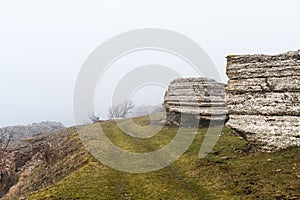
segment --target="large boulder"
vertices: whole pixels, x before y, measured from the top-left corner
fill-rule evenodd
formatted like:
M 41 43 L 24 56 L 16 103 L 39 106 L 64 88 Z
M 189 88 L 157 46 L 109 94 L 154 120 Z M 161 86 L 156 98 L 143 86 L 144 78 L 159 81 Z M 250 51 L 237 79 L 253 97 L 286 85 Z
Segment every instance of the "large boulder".
M 226 91 L 227 106 L 229 114 L 229 120 L 227 124 L 230 127 L 259 149 L 266 151 L 273 151 L 291 146 L 300 146 L 300 51 L 295 51 L 277 55 L 235 55 L 227 57 L 227 74 L 229 78 L 228 85 Z
M 202 126 L 216 125 L 223 124 L 227 117 L 226 113 L 225 88 L 225 84 L 216 82 L 215 80 L 207 78 L 178 78 L 171 82 L 168 89 L 165 94 L 164 101 L 164 107 L 166 111 L 167 115 L 167 125 L 176 126 L 183 126 L 187 127 Z

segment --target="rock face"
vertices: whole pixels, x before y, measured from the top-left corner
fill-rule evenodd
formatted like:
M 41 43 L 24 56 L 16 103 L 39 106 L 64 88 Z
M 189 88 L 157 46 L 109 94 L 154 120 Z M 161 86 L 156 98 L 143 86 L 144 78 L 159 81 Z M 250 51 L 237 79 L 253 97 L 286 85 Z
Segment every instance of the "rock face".
M 187 127 L 204 126 L 223 124 L 227 117 L 226 114 L 225 88 L 226 84 L 219 83 L 212 79 L 206 78 L 179 78 L 171 82 L 168 89 L 165 94 L 164 101 L 164 107 L 168 116 L 166 121 L 167 125 L 176 126 L 183 126 Z
M 291 146 L 300 146 L 300 51 L 296 51 L 274 56 L 264 55 L 253 55 L 231 56 L 227 56 L 227 74 L 229 78 L 228 85 L 226 91 L 227 103 L 229 115 L 229 120 L 227 125 L 233 129 L 258 148 L 264 151 L 273 151 Z
M 40 123 L 33 123 L 32 125 L 24 126 L 15 126 L 5 127 L 0 129 L 0 197 L 7 193 L 8 189 L 18 181 L 18 173 L 23 170 L 21 168 L 28 162 L 38 153 L 43 156 L 49 149 L 49 143 L 44 141 L 38 133 L 43 133 L 54 134 L 50 132 L 62 129 L 65 127 L 60 123 L 56 122 L 42 122 Z M 33 138 L 23 139 L 21 138 L 37 136 Z M 49 156 L 46 157 L 48 160 Z
M 28 162 L 34 158 L 34 156 L 39 156 L 43 161 L 46 159 L 45 154 L 50 148 L 49 144 L 56 145 L 59 141 L 55 141 L 53 136 L 56 135 L 57 137 L 57 133 L 49 133 L 45 134 L 38 134 L 33 137 L 29 138 L 23 139 L 10 145 L 7 149 L 0 148 L 0 156 L 3 156 L 0 160 L 0 167 L 2 170 L 0 173 L 1 180 L 0 183 L 0 197 L 2 197 L 8 190 L 13 185 L 18 181 L 18 175 L 23 169 L 27 162 Z M 49 156 L 54 155 L 52 151 Z M 59 138 L 61 139 L 64 137 L 62 136 Z M 37 159 L 34 161 L 38 161 Z
M 12 126 L 0 128 L 0 134 L 6 135 L 6 138 L 8 135 L 12 135 L 11 142 L 15 142 L 18 141 L 23 138 L 30 137 L 37 134 L 42 133 L 60 130 L 64 128 L 65 128 L 63 124 L 59 122 L 51 122 L 47 121 L 47 122 L 34 123 L 30 125 L 24 126 L 20 125 L 16 126 Z
M 25 199 L 32 192 L 49 186 L 61 180 L 84 164 L 90 158 L 88 153 L 82 144 L 77 132 L 77 127 L 71 127 L 57 131 L 46 133 L 37 134 L 32 137 L 23 139 L 13 144 L 6 150 L 5 154 L 1 153 L 1 147 L 0 149 L 0 200 Z

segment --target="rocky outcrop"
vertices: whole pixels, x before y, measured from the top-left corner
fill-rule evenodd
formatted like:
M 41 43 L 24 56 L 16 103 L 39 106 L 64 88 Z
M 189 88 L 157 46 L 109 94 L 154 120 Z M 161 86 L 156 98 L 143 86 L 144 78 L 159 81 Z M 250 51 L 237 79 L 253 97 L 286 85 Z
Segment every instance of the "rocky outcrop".
M 11 141 L 11 142 L 15 142 L 21 140 L 19 139 L 30 137 L 37 134 L 42 133 L 60 130 L 65 128 L 63 124 L 59 122 L 53 122 L 45 121 L 47 122 L 34 123 L 30 125 L 24 126 L 20 125 L 16 126 L 12 126 L 0 128 L 0 135 L 6 135 L 7 138 L 9 134 L 10 135 L 12 136 Z
M 22 139 L 18 142 L 14 143 L 6 148 L 0 148 L 0 154 L 2 158 L 0 160 L 0 167 L 2 170 L 0 173 L 0 197 L 4 195 L 9 189 L 11 187 L 18 181 L 18 177 L 20 173 L 24 170 L 24 168 L 28 162 L 34 159 L 36 163 L 40 164 L 44 161 L 50 161 L 51 156 L 54 156 L 54 153 L 49 154 L 50 147 L 57 144 L 49 134 L 39 134 L 30 138 Z M 63 139 L 63 136 L 59 137 Z M 39 157 L 41 159 L 36 159 Z
M 219 83 L 212 79 L 206 78 L 179 78 L 171 82 L 168 89 L 165 94 L 164 101 L 164 107 L 168 116 L 166 121 L 167 125 L 176 126 L 192 126 L 190 127 L 199 126 L 209 126 L 211 122 L 215 122 L 210 125 L 223 124 L 227 117 L 226 115 L 225 84 Z
M 300 146 L 300 51 L 295 51 L 273 56 L 267 55 L 251 55 L 227 56 L 227 74 L 229 78 L 226 97 L 229 115 L 229 120 L 227 125 L 236 131 L 252 144 L 264 151 L 273 151 L 291 146 Z
M 24 126 L 15 126 L 5 127 L 0 129 L 0 197 L 4 195 L 12 185 L 14 185 L 18 180 L 18 175 L 22 167 L 28 162 L 38 153 L 43 156 L 50 148 L 49 143 L 44 141 L 38 134 L 41 133 L 45 133 L 57 130 L 63 129 L 64 127 L 61 123 L 55 122 L 43 122 L 39 123 L 33 123 L 32 125 Z M 33 136 L 33 134 L 37 136 L 33 138 L 29 138 L 26 140 L 22 140 L 22 138 Z M 51 159 L 47 153 L 46 159 Z
M 76 127 L 72 127 L 70 128 L 48 133 L 37 134 L 32 137 L 20 140 L 9 147 L 6 154 L 7 154 L 6 159 L 0 159 L 0 170 L 2 165 L 7 168 L 0 174 L 2 178 L 0 182 L 0 199 L 6 200 L 17 199 L 25 199 L 30 193 L 39 189 L 47 187 L 61 180 L 87 162 L 90 157 L 82 144 L 80 139 L 78 136 Z M 10 163 L 6 163 L 8 159 Z

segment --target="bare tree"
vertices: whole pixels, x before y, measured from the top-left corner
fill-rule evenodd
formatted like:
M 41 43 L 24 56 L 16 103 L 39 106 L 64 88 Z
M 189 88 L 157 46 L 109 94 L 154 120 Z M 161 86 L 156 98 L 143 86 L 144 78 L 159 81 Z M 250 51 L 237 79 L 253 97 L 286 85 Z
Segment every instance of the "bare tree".
M 108 116 L 110 119 L 115 118 L 125 118 L 130 112 L 134 107 L 134 105 L 132 101 L 126 101 L 120 104 L 118 104 L 109 108 L 109 114 Z

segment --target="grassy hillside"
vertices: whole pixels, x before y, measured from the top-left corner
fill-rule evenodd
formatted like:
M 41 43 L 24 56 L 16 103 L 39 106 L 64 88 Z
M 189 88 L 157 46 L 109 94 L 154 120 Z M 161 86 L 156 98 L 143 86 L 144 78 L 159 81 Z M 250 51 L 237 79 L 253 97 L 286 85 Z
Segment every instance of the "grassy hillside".
M 233 135 L 229 129 L 224 128 L 223 133 L 214 149 L 208 156 L 203 159 L 199 159 L 198 155 L 200 147 L 207 130 L 203 128 L 199 130 L 195 140 L 189 149 L 181 158 L 171 165 L 161 170 L 149 173 L 139 174 L 134 174 L 117 171 L 103 165 L 90 156 L 87 163 L 61 181 L 52 186 L 31 194 L 29 199 L 137 199 L 149 199 L 153 200 L 166 199 L 300 199 L 300 148 L 291 148 L 273 154 L 263 153 L 249 153 L 249 147 L 246 142 L 237 136 Z M 169 142 L 175 136 L 177 128 L 164 128 L 160 133 L 153 137 L 148 139 L 134 139 L 122 132 L 112 120 L 101 124 L 102 127 L 107 135 L 116 145 L 133 152 L 149 152 L 160 148 Z M 139 124 L 148 125 L 148 117 L 140 117 L 134 120 Z

